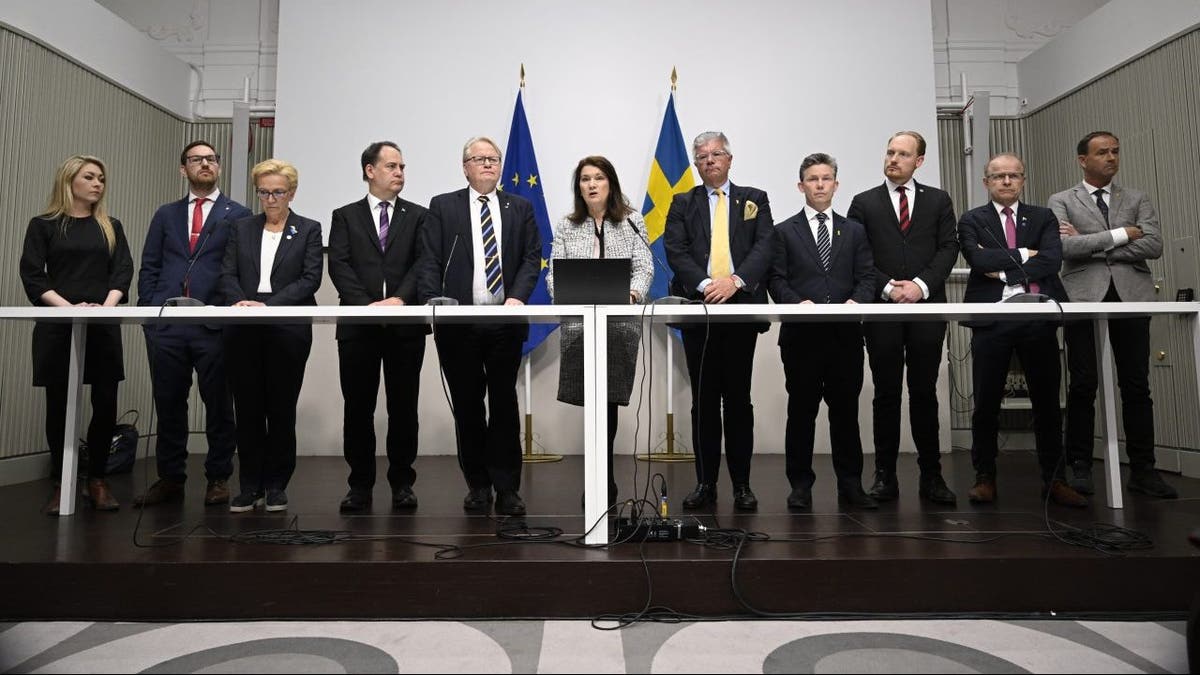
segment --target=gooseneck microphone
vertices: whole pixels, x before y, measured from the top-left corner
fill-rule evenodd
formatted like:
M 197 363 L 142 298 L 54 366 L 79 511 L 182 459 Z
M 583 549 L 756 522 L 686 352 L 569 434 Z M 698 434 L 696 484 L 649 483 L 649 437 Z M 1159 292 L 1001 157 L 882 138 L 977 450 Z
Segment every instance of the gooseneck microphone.
M 445 296 L 446 278 L 449 266 L 459 240 L 459 234 L 456 233 L 448 256 L 444 265 L 441 283 L 441 295 L 429 299 L 426 304 L 434 306 L 454 306 L 459 305 L 459 301 L 452 297 Z
M 647 234 L 638 228 L 630 216 L 626 221 L 633 231 L 638 234 L 639 238 L 651 255 L 653 259 L 663 272 L 669 276 L 673 276 L 669 268 L 661 259 L 650 245 Z M 687 299 L 676 295 L 669 295 L 652 300 L 651 302 L 657 304 L 687 304 L 691 301 Z
M 202 307 L 205 303 L 201 300 L 188 296 L 190 275 L 194 266 L 211 235 L 211 230 L 205 234 L 205 235 L 196 250 L 191 256 L 181 284 L 181 289 L 186 295 L 171 297 L 164 301 L 163 306 L 170 307 Z
M 1006 303 L 1037 303 L 1051 301 L 1050 297 L 1042 294 L 1029 292 L 1030 283 L 1030 279 L 1019 258 L 1014 256 L 1006 243 L 1002 243 L 988 227 L 984 226 L 983 229 L 993 241 L 1001 248 L 1020 271 L 1023 278 L 1023 285 L 1027 292 L 1014 295 L 1002 301 Z

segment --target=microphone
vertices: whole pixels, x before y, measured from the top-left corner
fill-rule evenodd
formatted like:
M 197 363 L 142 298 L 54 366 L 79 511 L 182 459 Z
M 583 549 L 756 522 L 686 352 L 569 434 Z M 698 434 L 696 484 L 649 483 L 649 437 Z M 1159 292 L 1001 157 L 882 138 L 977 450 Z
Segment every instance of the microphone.
M 637 228 L 630 216 L 626 221 L 633 231 L 638 234 L 640 239 L 650 253 L 656 264 L 669 276 L 673 276 L 669 268 L 661 259 L 650 245 L 647 234 Z M 667 305 L 686 304 L 690 302 L 688 299 L 675 295 L 668 295 L 651 301 L 652 304 L 663 304 Z
M 1019 259 L 1012 254 L 1006 243 L 1002 243 L 986 225 L 983 229 L 991 239 L 995 243 L 1003 250 L 1009 258 L 1018 268 L 1024 278 L 1023 282 L 1026 292 L 1014 295 L 1002 301 L 1006 303 L 1036 303 L 1047 302 L 1052 299 L 1044 294 L 1028 292 L 1030 279 L 1022 264 Z
M 433 306 L 454 306 L 459 305 L 459 301 L 454 298 L 445 296 L 446 277 L 448 272 L 449 265 L 451 261 L 459 239 L 459 233 L 456 233 L 452 246 L 446 260 L 443 271 L 441 287 L 441 291 L 442 295 L 435 297 L 429 299 L 426 304 Z
M 194 253 L 192 254 L 182 282 L 181 287 L 186 294 L 188 291 L 190 276 L 193 268 L 211 235 L 211 230 L 207 232 Z M 163 306 L 168 307 L 201 307 L 206 304 L 202 301 L 187 295 L 170 297 L 164 301 Z

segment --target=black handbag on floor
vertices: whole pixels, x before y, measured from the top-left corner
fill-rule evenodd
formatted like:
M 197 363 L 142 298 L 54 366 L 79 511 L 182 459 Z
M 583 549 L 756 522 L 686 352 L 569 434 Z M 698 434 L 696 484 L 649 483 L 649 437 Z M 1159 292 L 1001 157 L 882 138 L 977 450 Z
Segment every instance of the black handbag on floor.
M 110 475 L 131 472 L 136 459 L 137 443 L 139 436 L 136 426 L 139 416 L 138 410 L 131 409 L 122 414 L 117 420 L 108 454 L 106 473 Z M 85 440 L 80 439 L 79 465 L 81 470 L 86 471 L 89 466 L 89 454 L 90 450 Z M 132 421 L 128 423 L 122 422 L 132 414 Z

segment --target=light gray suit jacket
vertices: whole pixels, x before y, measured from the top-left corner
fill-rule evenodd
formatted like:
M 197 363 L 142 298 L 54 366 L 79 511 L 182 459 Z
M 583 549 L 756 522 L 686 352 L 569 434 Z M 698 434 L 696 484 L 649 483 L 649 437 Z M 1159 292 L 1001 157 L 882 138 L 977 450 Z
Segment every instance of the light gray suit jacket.
M 1062 238 L 1063 262 L 1060 277 L 1072 302 L 1100 302 L 1105 295 L 1111 281 L 1123 301 L 1146 302 L 1156 300 L 1151 271 L 1146 261 L 1161 258 L 1163 247 L 1157 214 L 1147 195 L 1139 190 L 1124 187 L 1112 182 L 1108 187 L 1109 220 L 1107 224 L 1098 207 L 1083 183 L 1051 196 L 1047 204 L 1058 219 L 1074 226 L 1079 234 Z M 1114 247 L 1113 229 L 1135 225 L 1143 231 L 1144 238 Z

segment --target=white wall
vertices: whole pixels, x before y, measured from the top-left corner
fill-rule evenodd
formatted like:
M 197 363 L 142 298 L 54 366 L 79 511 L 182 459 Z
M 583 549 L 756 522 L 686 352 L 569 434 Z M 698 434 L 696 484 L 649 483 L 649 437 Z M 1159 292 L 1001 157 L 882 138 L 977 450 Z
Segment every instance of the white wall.
M 1020 62 L 1018 72 L 1021 94 L 1028 99 L 1027 112 L 1032 112 L 1159 45 L 1200 25 L 1200 0 L 1113 0 L 1070 28 Z M 1195 86 L 1195 83 L 1181 83 L 1181 86 Z
M 629 199 L 640 208 L 674 65 L 680 74 L 677 109 L 687 139 L 707 129 L 725 130 L 734 148 L 732 180 L 768 190 L 776 221 L 792 215 L 803 205 L 795 186 L 799 161 L 805 154 L 824 150 L 840 159 L 842 187 L 834 206 L 843 212 L 854 193 L 880 183 L 883 151 L 888 135 L 901 128 L 918 129 L 931 143 L 919 180 L 938 183 L 930 1 L 818 3 L 774 0 L 741 7 L 711 0 L 640 3 L 624 0 L 590 5 L 533 0 L 481 15 L 479 3 L 459 0 L 423 5 L 369 0 L 352 3 L 288 0 L 280 4 L 275 152 L 299 167 L 300 183 L 294 209 L 327 224 L 331 210 L 364 195 L 357 162 L 361 149 L 375 139 L 390 138 L 402 145 L 409 169 L 405 197 L 419 203 L 465 185 L 460 162 L 461 143 L 474 134 L 491 135 L 505 148 L 521 62 L 527 69 L 526 106 L 552 219 L 570 209 L 570 174 L 580 156 L 602 152 L 616 164 Z M 317 329 L 302 398 L 299 435 L 305 452 L 340 452 L 340 401 L 332 329 Z M 580 411 L 556 402 L 557 344 L 553 338 L 534 355 L 535 406 L 542 443 L 553 452 L 578 452 L 582 445 Z M 755 388 L 757 451 L 781 452 L 786 406 L 774 332 L 758 341 Z M 452 431 L 430 342 L 422 384 L 422 453 L 453 452 Z M 689 396 L 682 368 L 676 369 L 677 428 L 687 436 Z M 864 395 L 864 443 L 870 448 L 869 386 Z M 633 410 L 621 417 L 622 440 L 633 438 Z M 663 401 L 656 395 L 654 421 L 661 432 Z M 337 302 L 328 281 L 318 300 Z M 662 377 L 662 354 L 655 352 L 657 377 Z M 943 422 L 943 436 L 948 446 L 949 424 Z
M 189 92 L 193 83 L 193 73 L 187 64 L 165 51 L 151 39 L 139 32 L 119 17 L 91 0 L 4 0 L 0 5 L 0 22 L 35 39 L 157 105 L 185 119 L 191 119 Z

